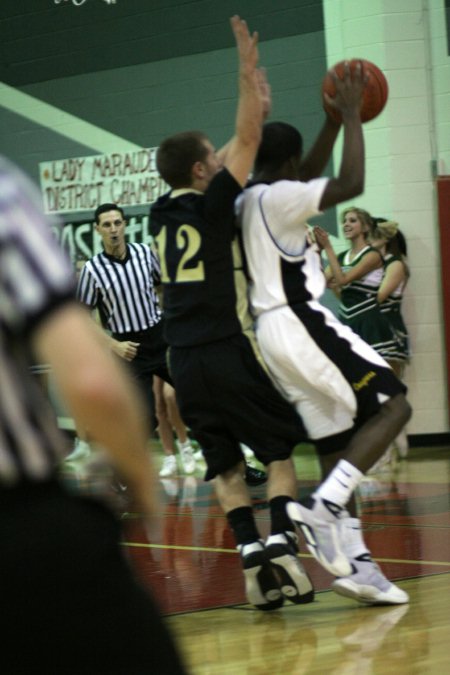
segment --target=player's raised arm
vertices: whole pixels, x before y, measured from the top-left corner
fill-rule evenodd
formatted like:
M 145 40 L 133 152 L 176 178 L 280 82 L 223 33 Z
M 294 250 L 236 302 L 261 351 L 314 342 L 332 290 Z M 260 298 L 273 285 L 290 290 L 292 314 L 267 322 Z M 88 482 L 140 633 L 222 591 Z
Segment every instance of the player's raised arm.
M 360 62 L 351 74 L 350 67 L 346 62 L 344 69 L 344 76 L 341 80 L 333 70 L 332 75 L 336 88 L 336 96 L 332 100 L 328 95 L 325 101 L 340 111 L 343 122 L 344 140 L 339 175 L 329 181 L 322 196 L 319 209 L 323 210 L 360 194 L 364 188 L 365 166 L 364 141 L 360 114 L 361 104 L 365 81 Z
M 253 164 L 257 149 L 260 142 L 264 111 L 263 91 L 267 97 L 267 86 L 264 72 L 258 69 L 258 36 L 256 32 L 250 34 L 246 22 L 238 16 L 232 16 L 231 25 L 235 36 L 239 59 L 239 97 L 236 117 L 235 134 L 227 146 L 223 164 L 243 187 L 246 183 Z

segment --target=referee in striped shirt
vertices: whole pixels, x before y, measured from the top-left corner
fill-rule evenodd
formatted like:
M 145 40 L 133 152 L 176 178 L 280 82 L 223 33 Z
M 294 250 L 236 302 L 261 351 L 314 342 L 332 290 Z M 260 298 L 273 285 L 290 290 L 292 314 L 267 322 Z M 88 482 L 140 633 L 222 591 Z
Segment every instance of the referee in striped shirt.
M 103 336 L 76 301 L 72 266 L 60 249 L 42 213 L 39 195 L 18 170 L 0 157 L 0 595 L 1 672 L 5 675 L 26 675 L 37 672 L 70 675 L 122 675 L 126 673 L 181 675 L 185 673 L 166 628 L 148 593 L 137 583 L 119 544 L 121 537 L 120 524 L 111 510 L 99 500 L 70 492 L 58 479 L 56 468 L 63 455 L 65 442 L 43 392 L 31 373 L 32 362 L 49 363 L 57 388 L 74 417 L 110 455 L 145 516 L 153 516 L 157 510 L 154 470 L 147 452 L 148 431 L 142 417 L 143 402 L 127 373 L 105 348 Z
M 95 228 L 102 240 L 104 250 L 87 261 L 81 272 L 77 293 L 79 300 L 93 310 L 98 309 L 102 325 L 110 334 L 110 346 L 116 354 L 126 360 L 139 383 L 154 412 L 152 387 L 152 375 L 157 375 L 167 382 L 171 383 L 166 360 L 167 345 L 163 337 L 163 318 L 155 288 L 161 284 L 161 272 L 158 258 L 149 245 L 138 243 L 126 243 L 125 238 L 126 221 L 123 210 L 116 204 L 106 203 L 99 206 L 94 213 Z
M 157 419 L 153 389 L 153 376 L 159 376 L 162 380 L 171 384 L 166 358 L 167 344 L 163 336 L 163 318 L 156 289 L 161 283 L 160 261 L 150 246 L 140 243 L 126 243 L 125 238 L 126 219 L 122 208 L 113 203 L 104 203 L 97 208 L 94 215 L 95 228 L 102 240 L 104 250 L 87 261 L 81 271 L 77 293 L 79 300 L 92 310 L 97 309 L 103 326 L 109 334 L 110 347 L 120 357 L 126 361 L 140 387 L 148 404 L 148 412 L 153 428 L 158 428 L 165 455 L 161 473 L 165 475 L 164 467 L 170 465 L 171 475 L 177 471 L 172 429 L 169 420 Z M 190 440 L 186 435 L 185 439 L 178 438 L 177 443 L 184 472 L 189 475 L 195 471 L 196 465 Z M 76 450 L 68 458 L 76 458 Z

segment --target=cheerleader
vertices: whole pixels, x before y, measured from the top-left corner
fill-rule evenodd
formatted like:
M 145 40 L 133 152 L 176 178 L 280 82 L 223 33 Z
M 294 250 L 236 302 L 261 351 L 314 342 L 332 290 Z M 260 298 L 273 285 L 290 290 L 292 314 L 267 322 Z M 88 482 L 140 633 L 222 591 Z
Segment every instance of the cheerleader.
M 344 236 L 351 244 L 350 248 L 336 256 L 327 233 L 321 227 L 315 227 L 314 232 L 317 243 L 324 251 L 328 259 L 328 267 L 324 270 L 328 285 L 340 299 L 338 317 L 343 323 L 348 325 L 388 362 L 398 351 L 398 339 L 386 317 L 380 310 L 377 294 L 383 278 L 384 268 L 384 261 L 381 253 L 369 243 L 372 227 L 372 219 L 368 211 L 355 207 L 349 207 L 342 213 L 342 220 Z
M 397 337 L 397 349 L 387 361 L 399 378 L 403 379 L 405 367 L 409 362 L 411 356 L 408 332 L 401 311 L 403 296 L 410 274 L 409 267 L 407 263 L 407 249 L 405 237 L 398 227 L 398 223 L 381 218 L 374 218 L 374 228 L 370 240 L 372 246 L 380 252 L 384 260 L 384 274 L 377 293 L 377 299 L 381 312 L 388 320 Z M 403 430 L 395 442 L 399 456 L 403 458 L 408 455 L 408 444 L 406 430 Z

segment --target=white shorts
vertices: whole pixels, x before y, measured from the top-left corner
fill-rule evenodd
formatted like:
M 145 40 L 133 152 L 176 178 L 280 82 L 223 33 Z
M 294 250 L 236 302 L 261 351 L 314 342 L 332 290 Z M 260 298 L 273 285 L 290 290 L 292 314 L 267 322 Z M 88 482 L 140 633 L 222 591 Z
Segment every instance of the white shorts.
M 289 402 L 295 406 L 311 439 L 318 439 L 337 434 L 352 428 L 359 417 L 366 418 L 375 412 L 384 401 L 402 390 L 387 363 L 368 345 L 348 327 L 343 325 L 329 310 L 317 302 L 312 301 L 293 308 L 286 305 L 262 314 L 257 319 L 257 337 L 260 349 L 274 383 Z

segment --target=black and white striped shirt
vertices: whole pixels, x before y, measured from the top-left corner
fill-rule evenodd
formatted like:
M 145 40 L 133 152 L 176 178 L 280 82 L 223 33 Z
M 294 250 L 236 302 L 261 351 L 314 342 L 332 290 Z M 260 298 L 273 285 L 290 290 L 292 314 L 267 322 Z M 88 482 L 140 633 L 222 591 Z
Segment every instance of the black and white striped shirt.
M 63 440 L 55 424 L 54 415 L 42 391 L 31 373 L 30 337 L 38 324 L 62 304 L 74 299 L 75 287 L 72 266 L 57 244 L 47 220 L 43 215 L 39 194 L 22 173 L 0 157 L 0 457 L 0 488 L 26 480 L 46 480 L 52 475 L 63 445 Z
M 162 314 L 155 288 L 161 281 L 161 273 L 159 259 L 148 245 L 135 243 L 127 245 L 127 256 L 121 260 L 102 252 L 87 261 L 82 270 L 79 281 L 77 295 L 80 301 L 92 309 L 98 309 L 104 327 L 114 334 L 134 333 L 148 330 L 160 322 Z

